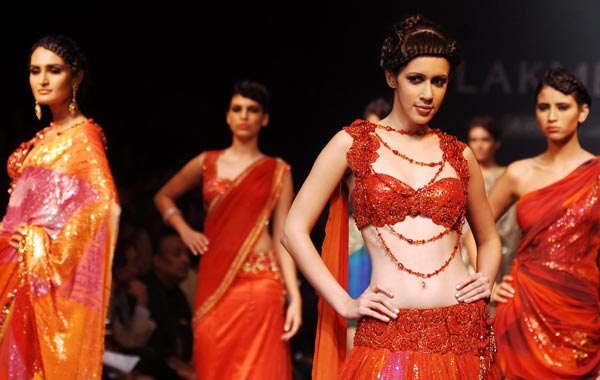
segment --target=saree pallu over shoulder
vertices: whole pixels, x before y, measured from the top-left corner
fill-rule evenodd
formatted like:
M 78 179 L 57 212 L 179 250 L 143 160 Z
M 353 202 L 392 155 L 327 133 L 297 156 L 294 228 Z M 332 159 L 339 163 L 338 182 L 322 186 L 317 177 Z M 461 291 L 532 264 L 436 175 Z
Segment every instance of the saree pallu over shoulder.
M 318 317 L 312 373 L 313 380 L 327 380 L 336 379 L 341 366 L 346 356 L 346 337 L 347 321 L 337 313 L 333 307 L 327 303 L 323 297 L 318 298 Z M 324 262 L 341 286 L 347 289 L 348 273 L 348 238 L 349 234 L 348 217 L 348 190 L 344 183 L 340 183 L 330 199 L 329 204 L 329 213 L 325 229 L 325 237 L 323 242 L 321 255 Z
M 223 194 L 214 198 L 208 207 L 203 231 L 210 240 L 210 249 L 203 255 L 199 265 L 195 304 L 194 326 L 200 322 L 225 293 L 253 248 L 263 229 L 268 222 L 281 190 L 283 182 L 290 169 L 289 165 L 281 159 L 272 157 L 264 157 L 256 162 L 234 181 L 230 188 Z
M 596 379 L 600 374 L 600 274 L 598 266 L 598 250 L 600 246 L 600 160 L 596 158 L 583 164 L 563 179 L 551 185 L 524 195 L 517 204 L 517 214 L 523 233 L 517 257 L 510 272 L 516 292 L 514 298 L 498 305 L 495 320 L 495 330 L 497 335 L 498 353 L 494 368 L 494 378 L 537 379 Z
M 91 119 L 33 148 L 24 156 L 13 176 L 13 187 L 0 232 L 0 361 L 0 379 L 101 379 L 104 342 L 105 320 L 110 294 L 111 269 L 120 213 L 120 206 L 116 189 L 105 153 L 105 143 L 102 129 Z M 10 236 L 21 222 L 27 225 L 25 236 L 17 251 L 8 244 Z

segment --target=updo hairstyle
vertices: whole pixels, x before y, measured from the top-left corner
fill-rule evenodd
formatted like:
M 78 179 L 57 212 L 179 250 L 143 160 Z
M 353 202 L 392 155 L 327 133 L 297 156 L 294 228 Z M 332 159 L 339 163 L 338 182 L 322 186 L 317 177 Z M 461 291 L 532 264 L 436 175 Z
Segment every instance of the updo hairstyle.
M 384 70 L 389 71 L 396 75 L 400 72 L 402 68 L 415 58 L 421 56 L 441 57 L 446 59 L 450 65 L 450 73 L 460 64 L 460 58 L 456 42 L 448 36 L 436 24 L 420 15 L 413 15 L 405 18 L 400 22 L 395 24 L 384 41 L 381 54 L 380 65 Z
M 79 72 L 83 73 L 82 79 L 79 85 L 76 94 L 78 104 L 80 97 L 86 98 L 91 83 L 90 72 L 86 55 L 77 43 L 68 36 L 60 34 L 49 34 L 39 39 L 31 46 L 29 58 L 38 47 L 44 48 L 52 52 L 62 58 L 69 69 L 74 78 Z M 29 69 L 30 59 L 27 63 L 27 68 Z
M 546 70 L 536 89 L 536 103 L 537 101 L 537 97 L 544 86 L 549 86 L 566 95 L 573 95 L 576 101 L 579 106 L 586 104 L 591 108 L 591 104 L 592 100 L 590 94 L 584 84 L 570 71 L 563 67 L 555 67 Z

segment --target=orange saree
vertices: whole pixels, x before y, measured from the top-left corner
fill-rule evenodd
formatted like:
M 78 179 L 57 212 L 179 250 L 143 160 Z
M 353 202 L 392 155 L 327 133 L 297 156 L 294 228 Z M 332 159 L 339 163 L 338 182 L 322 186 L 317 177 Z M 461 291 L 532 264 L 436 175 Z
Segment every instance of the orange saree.
M 289 174 L 289 165 L 278 158 L 265 157 L 252 165 L 224 189 L 208 199 L 205 192 L 205 206 L 207 210 L 204 232 L 210 240 L 209 250 L 202 256 L 199 266 L 195 301 L 193 362 L 198 379 L 240 379 L 291 380 L 291 360 L 288 343 L 281 340 L 284 321 L 285 291 L 277 265 L 271 253 L 255 252 L 254 247 L 269 220 L 280 193 L 285 176 Z M 216 178 L 215 161 L 222 151 L 211 151 L 206 154 L 203 180 L 205 187 L 222 179 Z
M 600 159 L 596 158 L 585 163 L 560 181 L 525 195 L 517 203 L 517 215 L 523 234 L 516 259 L 509 273 L 514 279 L 512 284 L 516 291 L 514 297 L 507 302 L 498 304 L 495 319 L 495 329 L 498 351 L 492 371 L 493 379 L 596 379 L 600 374 L 600 272 L 598 266 L 598 250 L 600 246 Z
M 112 259 L 120 211 L 117 193 L 105 154 L 104 136 L 101 128 L 91 120 L 75 126 L 53 139 L 41 142 L 38 137 L 22 144 L 9 159 L 8 170 L 13 182 L 8 206 L 0 228 L 0 350 L 0 379 L 18 380 L 23 379 L 101 379 L 104 342 L 105 319 L 110 293 Z M 7 243 L 11 235 L 20 223 L 25 223 L 27 231 L 17 251 Z

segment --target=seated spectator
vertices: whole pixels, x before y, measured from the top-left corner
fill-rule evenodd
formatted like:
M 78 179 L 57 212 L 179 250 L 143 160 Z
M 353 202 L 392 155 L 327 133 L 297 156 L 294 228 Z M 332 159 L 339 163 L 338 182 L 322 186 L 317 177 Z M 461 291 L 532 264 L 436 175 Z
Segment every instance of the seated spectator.
M 109 311 L 110 331 L 111 335 L 109 348 L 120 351 L 142 348 L 147 344 L 156 326 L 155 322 L 150 319 L 150 313 L 148 309 L 148 297 L 146 285 L 138 279 L 137 254 L 134 243 L 119 235 L 115 252 L 113 264 L 113 277 L 112 290 Z
M 118 380 L 141 379 L 144 372 L 142 368 L 146 361 L 146 357 L 151 356 L 147 351 L 146 346 L 157 324 L 150 317 L 148 306 L 148 298 L 146 285 L 139 279 L 138 254 L 135 243 L 128 235 L 119 233 L 115 250 L 112 268 L 112 282 L 111 293 L 107 318 L 107 326 L 105 340 L 105 348 L 106 352 L 136 356 L 139 361 L 131 371 L 127 371 L 123 367 L 109 361 L 104 364 L 102 378 Z M 153 369 L 146 372 L 159 372 Z M 144 377 L 148 379 L 156 379 L 153 377 Z
M 195 374 L 191 362 L 193 335 L 191 326 L 192 312 L 185 295 L 179 286 L 186 278 L 190 269 L 190 254 L 187 248 L 177 233 L 169 228 L 160 233 L 156 241 L 151 271 L 142 278 L 148 289 L 148 304 L 151 317 L 157 324 L 156 328 L 149 341 L 149 347 L 163 359 L 178 375 L 171 379 L 195 379 Z

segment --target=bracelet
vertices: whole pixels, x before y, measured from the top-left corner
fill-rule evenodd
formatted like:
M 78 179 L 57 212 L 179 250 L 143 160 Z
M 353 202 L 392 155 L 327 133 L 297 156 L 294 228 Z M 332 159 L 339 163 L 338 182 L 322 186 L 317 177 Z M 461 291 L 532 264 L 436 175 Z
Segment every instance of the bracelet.
M 167 222 L 168 218 L 172 215 L 176 213 L 180 213 L 180 211 L 177 207 L 173 206 L 172 206 L 165 211 L 162 216 L 164 222 Z

